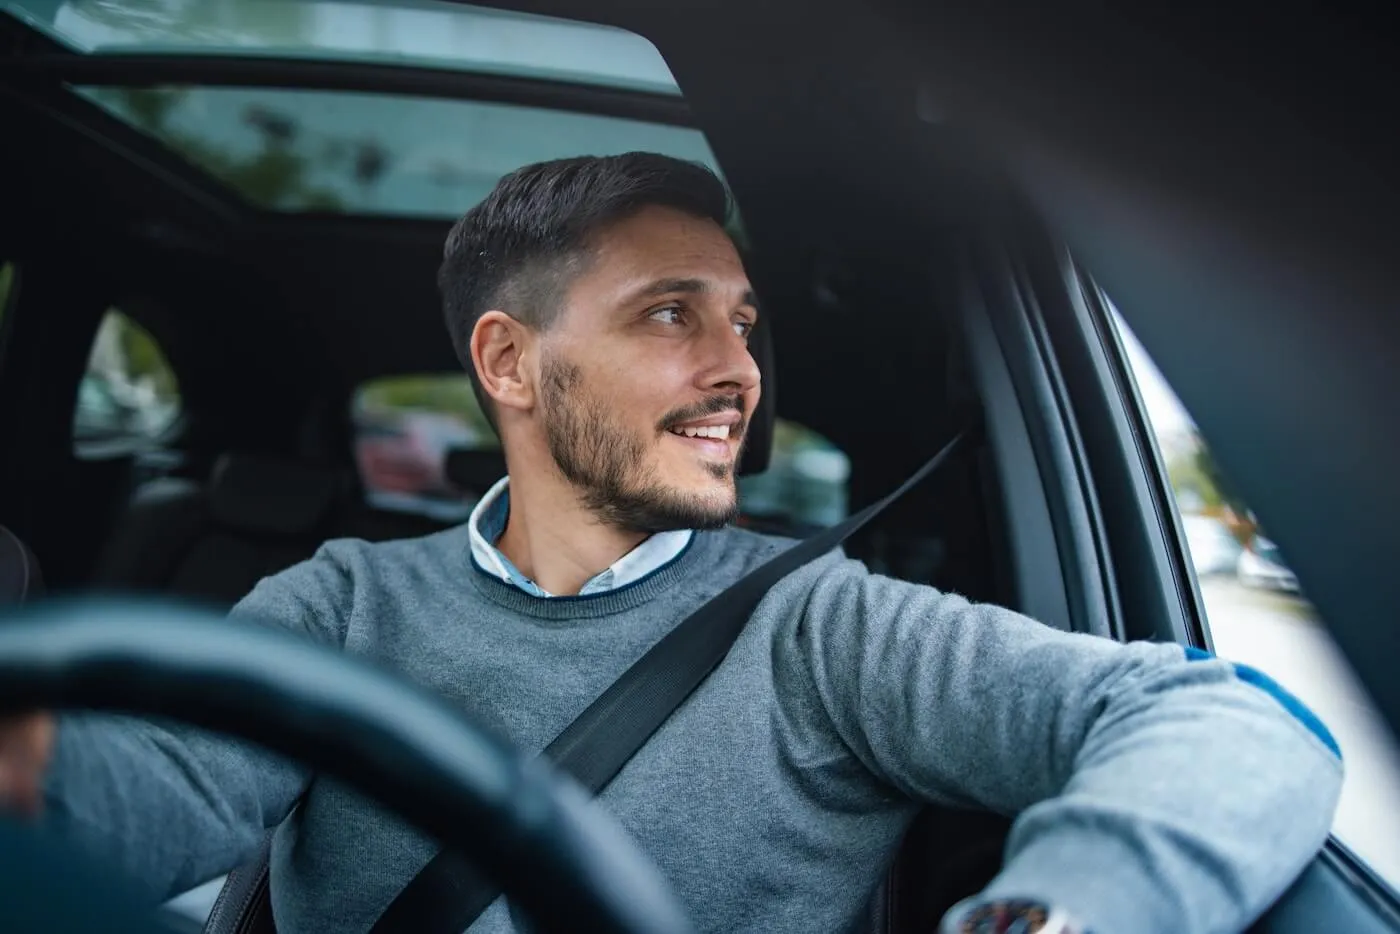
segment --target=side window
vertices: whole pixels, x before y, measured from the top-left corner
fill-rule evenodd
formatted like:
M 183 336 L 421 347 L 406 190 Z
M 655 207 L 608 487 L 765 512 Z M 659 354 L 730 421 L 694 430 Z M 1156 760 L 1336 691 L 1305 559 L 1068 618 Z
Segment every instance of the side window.
M 15 286 L 18 276 L 16 268 L 12 262 L 0 263 L 0 364 L 3 364 L 3 357 L 7 340 L 7 333 L 6 326 L 10 307 L 16 297 L 17 290 Z
M 150 333 L 117 309 L 109 309 L 100 323 L 79 388 L 73 423 L 74 451 L 80 456 L 98 456 L 116 452 L 139 450 L 159 442 L 173 428 L 181 412 L 178 381 L 161 348 Z
M 474 396 L 468 376 L 460 374 L 417 374 L 380 378 L 360 386 L 351 400 L 356 462 L 369 505 L 377 508 L 416 513 L 449 522 L 463 520 L 489 483 L 505 474 L 496 437 Z M 449 472 L 449 455 L 455 469 Z
M 14 263 L 7 263 L 0 264 L 0 334 L 2 334 L 7 311 L 9 307 L 12 288 L 16 277 L 16 273 Z
M 1222 473 L 1193 421 L 1135 337 L 1115 311 L 1114 318 L 1170 480 L 1205 609 L 1210 634 L 1216 654 L 1264 671 L 1316 712 L 1336 737 L 1346 762 L 1346 777 L 1333 834 L 1390 886 L 1400 889 L 1400 748 L 1346 658 L 1329 635 L 1328 628 L 1266 528 Z
M 847 515 L 847 483 L 850 472 L 850 462 L 847 456 L 822 436 L 804 426 L 779 418 L 774 426 L 774 443 L 769 467 L 763 474 L 740 478 L 740 500 L 745 524 L 800 535 L 819 527 L 835 525 Z

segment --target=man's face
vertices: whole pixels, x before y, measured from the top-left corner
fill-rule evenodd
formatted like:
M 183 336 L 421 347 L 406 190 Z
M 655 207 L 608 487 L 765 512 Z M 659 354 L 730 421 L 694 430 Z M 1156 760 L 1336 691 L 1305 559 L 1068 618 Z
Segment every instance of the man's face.
M 543 335 L 540 354 L 539 413 L 547 444 L 561 473 L 581 492 L 586 506 L 610 525 L 635 533 L 722 526 L 737 515 L 736 470 L 747 426 L 760 394 L 758 369 L 747 348 L 747 334 L 758 318 L 752 291 L 733 243 L 717 224 L 654 206 L 605 230 L 594 239 L 592 259 L 570 285 L 559 318 Z

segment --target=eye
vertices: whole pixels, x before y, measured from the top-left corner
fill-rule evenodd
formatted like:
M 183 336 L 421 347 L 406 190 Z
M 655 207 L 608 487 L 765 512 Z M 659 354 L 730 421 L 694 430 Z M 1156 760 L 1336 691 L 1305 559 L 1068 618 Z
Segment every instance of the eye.
M 733 327 L 738 335 L 746 339 L 750 336 L 756 324 L 751 321 L 740 320 L 733 323 Z
M 653 310 L 648 315 L 649 319 L 660 321 L 669 324 L 680 324 L 683 316 L 683 309 L 678 305 L 668 305 Z

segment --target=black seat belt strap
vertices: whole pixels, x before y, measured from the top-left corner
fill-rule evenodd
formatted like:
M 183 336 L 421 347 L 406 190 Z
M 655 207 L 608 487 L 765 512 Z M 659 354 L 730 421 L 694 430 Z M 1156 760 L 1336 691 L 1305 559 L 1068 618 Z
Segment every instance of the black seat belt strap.
M 814 559 L 833 550 L 942 465 L 970 432 L 964 429 L 896 490 L 835 526 L 816 533 L 770 559 L 701 606 L 649 649 L 549 744 L 542 754 L 596 796 L 723 660 L 767 591 L 779 580 Z M 370 934 L 461 934 L 501 893 L 456 851 L 441 850 L 383 912 Z

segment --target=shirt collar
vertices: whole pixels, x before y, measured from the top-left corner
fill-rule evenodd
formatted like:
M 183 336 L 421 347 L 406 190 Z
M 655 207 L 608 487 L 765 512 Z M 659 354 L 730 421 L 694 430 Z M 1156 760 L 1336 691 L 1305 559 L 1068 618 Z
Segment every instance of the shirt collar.
M 509 514 L 508 477 L 504 477 L 491 487 L 473 509 L 468 521 L 472 556 L 481 570 L 533 596 L 545 598 L 556 596 L 544 590 L 518 570 L 496 545 L 504 531 Z M 694 534 L 691 529 L 655 533 L 583 585 L 578 595 L 583 596 L 606 592 L 635 582 L 667 565 L 685 550 Z

